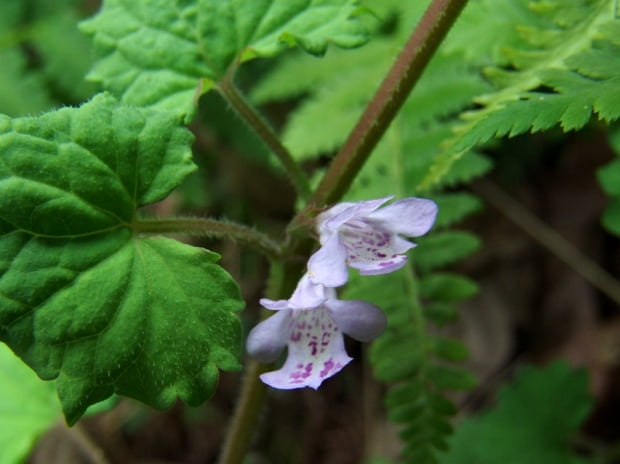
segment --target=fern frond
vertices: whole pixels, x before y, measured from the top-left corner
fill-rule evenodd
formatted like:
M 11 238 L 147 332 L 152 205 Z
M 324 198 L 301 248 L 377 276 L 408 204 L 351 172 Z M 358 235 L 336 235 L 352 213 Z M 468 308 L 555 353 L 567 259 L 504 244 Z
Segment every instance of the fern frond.
M 468 256 L 479 248 L 480 244 L 478 237 L 468 232 L 451 230 L 432 234 L 432 235 L 417 240 L 420 245 L 415 256 L 417 266 L 424 271 L 428 271 L 453 264 Z
M 449 193 L 431 194 L 431 198 L 437 203 L 439 210 L 435 225 L 438 228 L 443 228 L 451 226 L 470 215 L 480 211 L 482 208 L 482 202 L 475 195 L 464 192 L 453 192 Z
M 441 181 L 452 164 L 466 152 L 494 137 L 513 136 L 529 131 L 534 132 L 548 129 L 558 125 L 565 131 L 581 129 L 595 115 L 601 120 L 608 122 L 620 118 L 620 19 L 616 0 L 503 0 L 499 1 L 479 0 L 476 7 L 460 22 L 461 36 L 475 34 L 488 38 L 497 31 L 492 20 L 487 26 L 485 12 L 492 7 L 493 11 L 510 11 L 515 16 L 503 23 L 510 32 L 493 37 L 493 49 L 480 47 L 474 50 L 483 55 L 477 61 L 483 63 L 490 57 L 494 59 L 494 66 L 485 70 L 485 75 L 495 89 L 474 98 L 480 108 L 462 114 L 463 123 L 455 128 L 456 135 L 446 145 L 446 152 L 441 156 L 423 183 L 427 187 Z
M 450 417 L 456 413 L 455 407 L 445 396 L 446 391 L 472 388 L 475 381 L 469 373 L 448 364 L 462 361 L 467 355 L 466 349 L 458 342 L 431 333 L 426 314 L 421 302 L 422 294 L 417 292 L 425 285 L 423 280 L 418 281 L 412 267 L 409 266 L 395 274 L 365 278 L 354 277 L 346 289 L 346 297 L 368 299 L 381 306 L 388 316 L 388 329 L 372 346 L 371 359 L 377 379 L 392 385 L 386 396 L 385 402 L 390 420 L 401 426 L 399 434 L 404 443 L 401 453 L 406 461 L 419 464 L 434 463 L 436 450 L 445 449 L 447 437 L 451 432 Z M 471 289 L 464 291 L 464 287 L 460 287 L 460 295 L 468 294 Z M 435 292 L 430 290 L 425 290 L 427 296 Z M 432 286 L 443 285 L 437 280 Z

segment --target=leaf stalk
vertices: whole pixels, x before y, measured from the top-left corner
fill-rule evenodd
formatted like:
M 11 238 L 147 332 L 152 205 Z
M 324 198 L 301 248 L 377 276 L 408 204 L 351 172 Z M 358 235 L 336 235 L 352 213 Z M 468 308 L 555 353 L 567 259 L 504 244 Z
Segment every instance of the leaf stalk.
M 225 76 L 216 86 L 216 88 L 222 96 L 245 122 L 252 128 L 279 160 L 284 168 L 290 181 L 296 189 L 301 198 L 308 201 L 311 193 L 310 186 L 307 177 L 299 165 L 293 158 L 291 154 L 288 150 L 282 143 L 269 124 L 254 108 L 245 98 L 235 85 L 231 76 Z
M 234 240 L 247 245 L 263 253 L 273 259 L 280 257 L 282 251 L 280 246 L 267 235 L 249 227 L 235 223 L 205 218 L 171 218 L 169 219 L 140 219 L 133 222 L 132 227 L 137 233 L 148 234 L 178 234 L 209 237 L 214 238 L 225 238 Z

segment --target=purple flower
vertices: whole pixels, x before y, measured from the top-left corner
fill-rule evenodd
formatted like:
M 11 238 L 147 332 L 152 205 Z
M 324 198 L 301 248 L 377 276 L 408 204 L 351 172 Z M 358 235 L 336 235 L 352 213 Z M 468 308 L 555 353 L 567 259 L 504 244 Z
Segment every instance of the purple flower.
M 399 269 L 406 264 L 407 256 L 403 253 L 417 245 L 400 236 L 414 237 L 423 235 L 429 231 L 435 220 L 438 208 L 433 201 L 419 198 L 405 198 L 380 209 L 378 208 L 393 197 L 389 196 L 381 199 L 348 203 L 340 203 L 320 214 L 317 218 L 318 231 L 320 235 L 321 248 L 312 255 L 308 263 L 309 274 L 312 281 L 330 287 L 337 287 L 345 284 L 348 278 L 347 265 L 359 270 L 361 275 L 374 275 L 388 273 Z
M 368 342 L 380 335 L 386 327 L 386 317 L 378 307 L 363 301 L 344 301 L 338 300 L 334 289 L 311 283 L 306 273 L 300 281 L 290 300 L 275 301 L 267 299 L 259 300 L 264 307 L 278 312 L 252 329 L 247 340 L 247 351 L 256 360 L 267 363 L 275 361 L 285 346 L 289 348 L 285 364 L 278 370 L 262 374 L 260 379 L 269 386 L 280 389 L 292 389 L 306 387 L 317 389 L 324 380 L 334 375 L 352 360 L 345 352 L 343 332 L 360 341 Z

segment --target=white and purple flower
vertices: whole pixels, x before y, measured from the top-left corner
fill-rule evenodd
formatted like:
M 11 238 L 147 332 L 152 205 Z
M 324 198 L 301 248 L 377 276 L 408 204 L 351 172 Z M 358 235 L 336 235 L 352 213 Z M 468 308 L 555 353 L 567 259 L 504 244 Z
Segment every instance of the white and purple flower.
M 423 235 L 429 231 L 435 220 L 437 213 L 437 206 L 433 201 L 419 198 L 404 198 L 380 209 L 378 208 L 394 196 L 389 196 L 375 200 L 340 203 L 325 211 L 317 217 L 317 227 L 320 237 L 321 248 L 312 255 L 308 263 L 309 276 L 312 281 L 330 287 L 337 287 L 345 284 L 348 279 L 347 265 L 357 269 L 363 275 L 385 274 L 399 269 L 407 263 L 407 257 L 404 253 L 417 245 L 400 236 L 415 237 Z
M 324 380 L 334 375 L 353 359 L 345 352 L 343 333 L 363 342 L 371 341 L 382 333 L 386 326 L 386 317 L 378 307 L 363 301 L 343 301 L 336 299 L 336 293 L 334 289 L 311 283 L 306 273 L 300 281 L 295 291 L 289 300 L 277 300 L 261 299 L 261 304 L 265 307 L 278 312 L 252 329 L 247 340 L 247 351 L 256 360 L 266 363 L 275 361 L 284 348 L 288 346 L 288 354 L 284 365 L 278 370 L 262 374 L 260 379 L 269 386 L 280 389 L 292 389 L 306 387 L 317 389 Z

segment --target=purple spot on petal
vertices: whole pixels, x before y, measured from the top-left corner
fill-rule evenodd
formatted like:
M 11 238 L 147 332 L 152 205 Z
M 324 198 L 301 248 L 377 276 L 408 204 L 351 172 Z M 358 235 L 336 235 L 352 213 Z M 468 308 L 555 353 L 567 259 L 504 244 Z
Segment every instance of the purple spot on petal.
M 331 357 L 328 361 L 324 362 L 324 369 L 320 371 L 319 376 L 322 378 L 326 376 L 335 366 L 333 361 Z
M 311 355 L 314 356 L 316 355 L 318 350 L 317 347 L 317 343 L 316 341 L 312 341 L 308 343 L 308 345 L 311 349 Z

